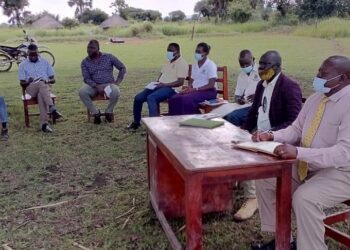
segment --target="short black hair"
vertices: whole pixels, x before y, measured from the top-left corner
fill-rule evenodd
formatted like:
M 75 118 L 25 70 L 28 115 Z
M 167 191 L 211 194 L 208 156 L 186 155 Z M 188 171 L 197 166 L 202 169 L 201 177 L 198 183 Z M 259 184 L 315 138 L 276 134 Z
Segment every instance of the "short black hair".
M 31 44 L 28 46 L 28 50 L 34 51 L 38 49 L 37 45 L 35 44 Z
M 89 44 L 93 44 L 97 46 L 99 50 L 100 47 L 99 42 L 99 41 L 95 39 L 91 39 L 93 40 L 90 40 L 88 44 L 91 45 Z
M 167 46 L 170 47 L 174 47 L 179 53 L 180 51 L 180 47 L 178 43 L 171 43 Z
M 252 56 L 252 52 L 250 50 L 246 49 L 242 50 L 239 54 L 239 58 L 244 58 L 246 56 L 250 56 L 248 55 Z
M 207 43 L 202 42 L 198 44 L 197 47 L 198 48 L 199 47 L 203 48 L 203 51 L 207 53 L 209 53 L 211 48 Z

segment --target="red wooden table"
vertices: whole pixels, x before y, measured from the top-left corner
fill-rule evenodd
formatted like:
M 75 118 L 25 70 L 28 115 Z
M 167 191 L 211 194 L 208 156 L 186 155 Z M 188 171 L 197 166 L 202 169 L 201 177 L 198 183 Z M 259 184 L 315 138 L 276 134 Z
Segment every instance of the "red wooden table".
M 198 128 L 180 127 L 178 122 L 189 118 L 191 116 L 175 116 L 171 117 L 144 118 L 143 122 L 147 129 L 148 171 L 149 191 L 151 203 L 173 249 L 183 249 L 166 219 L 185 216 L 186 228 L 186 249 L 202 249 L 202 213 L 223 211 L 232 209 L 232 182 L 239 180 L 255 179 L 277 177 L 277 200 L 276 249 L 289 249 L 291 226 L 291 168 L 294 161 L 285 161 L 263 154 L 259 154 L 231 148 L 231 139 L 242 131 L 228 123 L 223 126 L 211 130 Z

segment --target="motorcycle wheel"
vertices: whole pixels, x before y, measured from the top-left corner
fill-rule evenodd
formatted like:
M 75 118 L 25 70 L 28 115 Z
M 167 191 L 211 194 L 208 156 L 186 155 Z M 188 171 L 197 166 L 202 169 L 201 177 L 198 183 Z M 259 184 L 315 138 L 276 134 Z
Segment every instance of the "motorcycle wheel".
M 6 72 L 10 70 L 12 66 L 12 62 L 10 57 L 8 55 L 1 53 L 0 54 L 0 72 Z
M 42 57 L 48 61 L 51 66 L 54 66 L 55 64 L 55 58 L 53 54 L 51 52 L 47 51 L 40 51 L 39 53 L 41 57 Z

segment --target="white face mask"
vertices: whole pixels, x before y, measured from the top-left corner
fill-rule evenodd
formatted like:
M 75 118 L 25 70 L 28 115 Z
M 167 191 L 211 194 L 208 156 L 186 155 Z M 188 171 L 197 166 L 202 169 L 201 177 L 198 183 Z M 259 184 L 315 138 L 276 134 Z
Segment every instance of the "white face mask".
M 326 87 L 325 88 L 325 84 L 330 81 L 335 79 L 343 75 L 344 74 L 341 74 L 337 76 L 330 79 L 325 79 L 317 77 L 315 77 L 313 83 L 313 87 L 316 92 L 324 93 L 324 94 L 328 93 L 333 89 L 340 85 L 338 84 L 332 88 Z

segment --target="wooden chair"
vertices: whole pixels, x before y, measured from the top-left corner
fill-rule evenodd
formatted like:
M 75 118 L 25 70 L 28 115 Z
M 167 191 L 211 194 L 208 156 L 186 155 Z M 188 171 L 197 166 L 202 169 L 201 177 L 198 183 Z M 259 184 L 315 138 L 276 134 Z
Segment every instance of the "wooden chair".
M 350 216 L 350 208 L 347 210 L 333 214 L 327 216 L 325 220 L 324 218 L 325 228 L 325 235 L 344 245 L 348 247 L 350 247 L 350 235 L 344 234 L 346 233 L 341 232 L 336 229 L 331 227 L 331 225 L 336 223 L 341 222 L 348 220 L 349 224 Z M 350 206 L 350 200 L 348 200 L 343 203 L 345 204 L 349 206 Z
M 36 97 L 32 97 L 26 93 L 25 89 L 26 88 L 22 87 L 22 98 L 21 98 L 23 102 L 24 112 L 25 123 L 26 127 L 30 127 L 30 117 L 33 116 L 38 116 L 41 114 L 39 113 L 30 113 L 29 110 L 29 106 L 38 105 L 38 101 Z M 56 96 L 52 93 L 50 93 L 50 98 L 51 96 L 54 106 L 55 104 Z M 52 119 L 52 123 L 54 124 L 56 123 L 55 119 Z M 52 118 L 50 113 L 49 112 L 50 119 Z
M 107 95 L 102 94 L 98 94 L 98 95 L 92 98 L 92 101 L 106 101 L 110 99 L 106 96 Z M 87 118 L 89 123 L 91 121 L 91 117 L 94 117 L 94 115 L 90 113 L 90 112 L 87 108 Z M 105 113 L 101 113 L 101 116 L 105 116 L 106 115 Z

